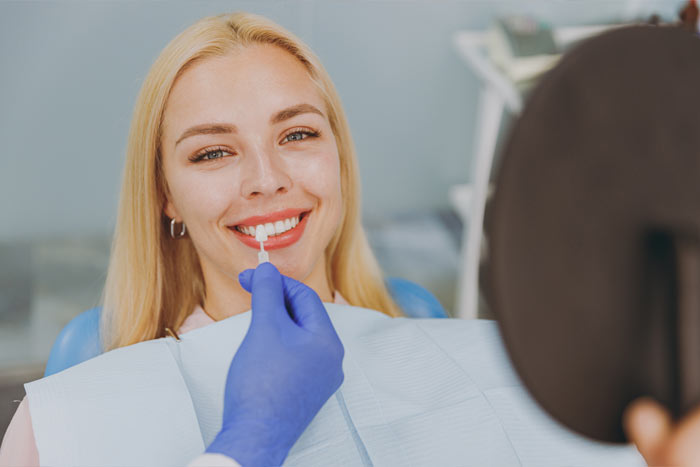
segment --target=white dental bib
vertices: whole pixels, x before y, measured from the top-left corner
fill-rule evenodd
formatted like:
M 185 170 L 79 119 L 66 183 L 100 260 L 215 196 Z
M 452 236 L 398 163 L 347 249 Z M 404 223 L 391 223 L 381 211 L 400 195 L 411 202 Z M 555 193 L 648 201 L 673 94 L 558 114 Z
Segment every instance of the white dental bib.
M 525 393 L 504 352 L 496 325 L 492 321 L 389 318 L 375 311 L 342 305 L 324 304 L 345 347 L 344 384 L 324 406 L 289 453 L 284 465 L 377 465 L 385 466 L 408 465 L 643 465 L 643 461 L 634 448 L 603 445 L 576 436 L 552 421 Z M 41 465 L 75 465 L 164 466 L 185 465 L 203 452 L 221 427 L 225 380 L 230 362 L 250 324 L 250 311 L 186 333 L 179 342 L 167 337 L 114 350 L 59 373 L 25 385 Z

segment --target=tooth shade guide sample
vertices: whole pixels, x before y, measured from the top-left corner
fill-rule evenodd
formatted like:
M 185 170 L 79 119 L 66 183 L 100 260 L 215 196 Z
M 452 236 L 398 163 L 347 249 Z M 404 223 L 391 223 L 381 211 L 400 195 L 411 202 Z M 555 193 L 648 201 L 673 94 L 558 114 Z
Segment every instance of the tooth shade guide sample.
M 261 224 L 256 227 L 256 240 L 260 242 L 260 250 L 258 253 L 258 264 L 264 263 L 269 261 L 268 253 L 264 249 L 264 243 L 268 238 L 266 230 Z
M 255 234 L 256 240 L 262 243 L 268 239 L 268 234 L 265 227 L 261 225 L 258 225 L 256 229 Z

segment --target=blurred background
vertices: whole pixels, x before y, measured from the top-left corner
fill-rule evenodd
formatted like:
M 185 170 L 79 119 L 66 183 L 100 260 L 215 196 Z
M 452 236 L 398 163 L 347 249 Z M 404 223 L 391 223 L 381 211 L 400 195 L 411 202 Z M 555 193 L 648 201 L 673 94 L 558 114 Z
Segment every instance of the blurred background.
M 375 1 L 291 0 L 287 1 L 207 1 L 185 2 L 89 1 L 0 2 L 0 143 L 4 149 L 0 164 L 0 436 L 24 393 L 22 383 L 41 377 L 51 345 L 63 326 L 79 313 L 98 304 L 106 269 L 131 110 L 142 80 L 159 52 L 173 37 L 202 16 L 238 10 L 263 14 L 297 34 L 321 57 L 343 100 L 357 146 L 363 187 L 364 222 L 385 274 L 415 281 L 431 291 L 453 317 L 489 316 L 473 293 L 466 298 L 457 291 L 474 280 L 464 265 L 486 248 L 480 240 L 482 208 L 489 190 L 488 177 L 502 134 L 518 111 L 529 88 L 567 46 L 599 29 L 631 22 L 676 22 L 686 1 L 574 0 L 525 0 Z M 477 225 L 477 235 L 467 235 L 470 224 Z

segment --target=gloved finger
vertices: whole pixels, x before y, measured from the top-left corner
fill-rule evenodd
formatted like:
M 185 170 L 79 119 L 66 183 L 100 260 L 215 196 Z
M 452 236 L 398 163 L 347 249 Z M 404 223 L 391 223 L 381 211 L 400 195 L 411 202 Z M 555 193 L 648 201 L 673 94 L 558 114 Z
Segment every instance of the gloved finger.
M 329 331 L 335 333 L 332 323 L 324 306 L 319 296 L 314 290 L 302 283 L 286 276 L 282 276 L 283 280 L 283 286 L 285 299 L 289 305 L 289 310 L 295 322 L 301 327 L 315 333 L 328 333 Z
M 271 319 L 275 320 L 284 319 L 289 319 L 286 311 L 282 281 L 282 277 L 276 267 L 270 263 L 266 262 L 259 265 L 255 270 L 252 276 L 251 286 L 252 300 L 252 316 L 251 327 L 257 323 Z
M 245 290 L 250 293 L 252 290 L 252 280 L 254 269 L 247 269 L 240 273 L 238 278 L 239 282 L 244 289 Z
M 289 312 L 293 320 L 301 327 L 315 333 L 331 331 L 335 333 L 332 323 L 320 299 L 314 290 L 304 284 L 292 278 L 282 275 L 283 283 L 284 295 L 289 306 Z M 254 274 L 254 270 L 248 269 L 239 274 L 239 281 L 242 287 L 250 293 L 252 290 L 252 278 Z

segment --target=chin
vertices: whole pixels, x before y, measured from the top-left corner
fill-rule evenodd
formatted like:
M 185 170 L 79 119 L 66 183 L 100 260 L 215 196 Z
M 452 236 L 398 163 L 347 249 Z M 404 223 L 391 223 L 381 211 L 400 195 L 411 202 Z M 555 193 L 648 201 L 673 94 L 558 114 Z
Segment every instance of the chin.
M 286 258 L 277 260 L 271 252 L 270 257 L 270 262 L 279 270 L 281 274 L 302 282 L 311 275 L 313 268 L 311 265 L 307 266 L 294 261 L 293 259 L 286 259 Z

